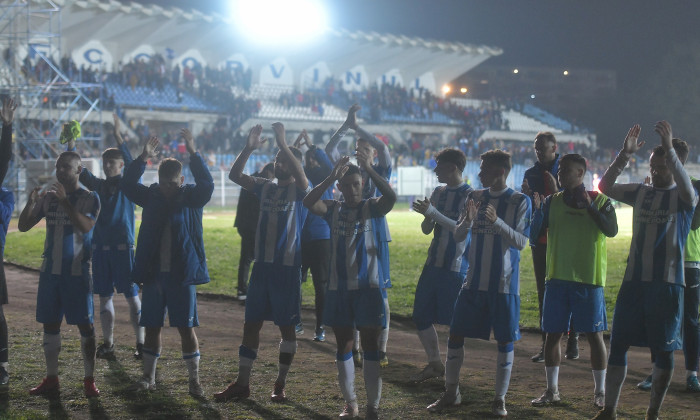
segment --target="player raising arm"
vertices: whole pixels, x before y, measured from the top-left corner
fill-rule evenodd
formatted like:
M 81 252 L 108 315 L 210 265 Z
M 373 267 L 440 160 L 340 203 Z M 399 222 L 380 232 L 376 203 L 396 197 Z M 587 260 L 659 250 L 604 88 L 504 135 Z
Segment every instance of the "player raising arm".
M 204 161 L 196 149 L 193 136 L 188 129 L 182 129 L 181 133 L 190 156 L 190 168 L 196 184 L 184 184 L 181 161 L 171 158 L 163 159 L 158 168 L 158 182 L 147 187 L 139 183 L 148 159 L 156 156 L 159 143 L 157 137 L 151 137 L 144 146 L 142 154 L 128 167 L 122 180 L 122 188 L 128 198 L 143 208 L 133 273 L 133 280 L 143 287 L 143 301 L 140 325 L 145 327 L 145 340 L 143 350 L 143 376 L 135 386 L 136 390 L 143 392 L 154 389 L 156 368 L 162 346 L 161 333 L 166 313 L 171 327 L 177 327 L 181 340 L 182 357 L 188 371 L 189 394 L 200 398 L 203 394 L 199 379 L 199 344 L 194 329 L 198 324 L 196 293 L 196 285 L 210 282 L 203 240 L 202 214 L 204 205 L 210 200 L 214 187 L 213 180 Z
M 651 185 L 641 184 L 616 184 L 617 179 L 627 165 L 629 158 L 643 146 L 644 141 L 638 141 L 641 128 L 637 124 L 629 130 L 619 154 L 603 176 L 599 185 L 600 191 L 611 198 L 633 206 L 633 232 L 627 265 L 615 306 L 606 379 L 605 407 L 597 414 L 596 419 L 614 419 L 622 385 L 627 373 L 627 353 L 630 346 L 648 346 L 656 358 L 653 370 L 650 401 L 646 419 L 656 419 L 672 378 L 673 368 L 673 351 L 682 348 L 681 325 L 684 290 L 683 254 L 698 197 L 673 147 L 671 125 L 664 120 L 656 124 L 655 130 L 661 139 L 661 145 L 654 148 L 650 158 Z
M 358 406 L 354 389 L 354 366 L 352 357 L 353 325 L 359 330 L 364 351 L 363 371 L 367 396 L 367 406 L 366 419 L 378 418 L 378 409 L 381 396 L 380 351 L 378 340 L 381 330 L 386 327 L 386 313 L 381 290 L 381 268 L 377 250 L 380 239 L 375 228 L 377 219 L 384 217 L 393 207 L 397 196 L 385 179 L 372 168 L 369 155 L 358 152 L 357 158 L 360 165 L 376 184 L 382 197 L 366 199 L 362 196 L 363 183 L 359 167 L 348 164 L 349 157 L 344 157 L 339 160 L 330 175 L 306 196 L 304 203 L 313 213 L 323 217 L 329 223 L 331 234 L 331 267 L 324 310 L 324 324 L 332 327 L 336 337 L 338 378 L 345 405 L 340 417 L 357 417 Z M 321 200 L 324 191 L 336 183 L 345 200 Z
M 300 318 L 301 246 L 301 230 L 308 211 L 301 202 L 310 187 L 301 166 L 302 155 L 300 151 L 286 144 L 284 125 L 278 122 L 272 125 L 279 151 L 275 158 L 275 175 L 277 182 L 262 178 L 253 177 L 242 173 L 250 155 L 267 140 L 260 138 L 263 126 L 257 125 L 250 130 L 246 145 L 235 161 L 228 177 L 247 190 L 256 194 L 260 199 L 260 213 L 256 236 L 255 261 L 251 275 L 246 302 L 242 342 L 239 348 L 239 366 L 237 379 L 221 392 L 214 394 L 215 400 L 221 402 L 233 399 L 238 400 L 248 398 L 250 394 L 249 380 L 258 351 L 261 328 L 265 320 L 272 320 L 280 331 L 278 375 L 270 397 L 273 402 L 286 401 L 286 379 L 297 348 L 295 328 Z

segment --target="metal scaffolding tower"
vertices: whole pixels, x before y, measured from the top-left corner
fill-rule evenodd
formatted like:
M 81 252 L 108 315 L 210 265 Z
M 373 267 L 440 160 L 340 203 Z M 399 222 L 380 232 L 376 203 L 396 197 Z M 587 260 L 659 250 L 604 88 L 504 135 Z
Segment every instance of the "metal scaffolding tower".
M 0 94 L 14 97 L 20 104 L 14 119 L 14 153 L 16 157 L 6 179 L 6 185 L 17 192 L 24 192 L 33 185 L 41 184 L 41 180 L 33 179 L 27 172 L 27 185 L 21 185 L 24 180 L 18 173 L 28 166 L 26 160 L 39 159 L 53 159 L 64 149 L 57 140 L 65 122 L 72 120 L 84 122 L 93 111 L 99 111 L 90 119 L 99 122 L 94 130 L 83 130 L 82 141 L 89 141 L 96 146 L 102 146 L 102 115 L 98 107 L 102 84 L 94 82 L 79 82 L 71 80 L 61 68 L 61 8 L 51 0 L 6 0 L 0 3 L 0 47 L 2 54 L 0 61 Z

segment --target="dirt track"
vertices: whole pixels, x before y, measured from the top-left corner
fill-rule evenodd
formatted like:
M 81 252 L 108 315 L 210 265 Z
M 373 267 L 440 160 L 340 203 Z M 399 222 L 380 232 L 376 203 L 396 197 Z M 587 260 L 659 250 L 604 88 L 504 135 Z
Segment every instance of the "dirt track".
M 198 302 L 200 326 L 197 330 L 203 355 L 209 360 L 237 357 L 237 349 L 241 340 L 244 306 L 232 299 L 207 296 L 200 296 Z M 424 366 L 425 357 L 410 321 L 392 318 L 390 338 L 388 349 L 390 367 L 384 370 L 385 395 L 394 384 L 405 385 L 408 376 Z M 6 265 L 10 304 L 4 307 L 11 333 L 21 331 L 40 331 L 40 325 L 35 322 L 36 293 L 38 280 L 37 272 Z M 539 396 L 545 387 L 544 365 L 532 363 L 529 359 L 539 347 L 539 334 L 525 332 L 520 342 L 516 343 L 514 368 L 511 386 L 510 401 L 518 400 L 518 405 L 529 406 L 529 399 Z M 473 386 L 489 390 L 493 389 L 493 367 L 495 356 L 495 342 L 467 341 L 465 363 L 462 369 L 462 380 Z M 319 360 L 323 360 L 323 367 L 327 366 L 330 375 L 335 375 L 333 364 L 335 349 L 333 336 L 330 332 L 326 343 L 312 342 L 313 313 L 305 309 L 303 316 L 307 333 L 299 338 L 299 349 L 294 362 L 298 371 L 309 365 L 318 368 Z M 592 397 L 592 378 L 586 339 L 581 341 L 581 359 L 574 361 L 564 361 L 561 369 L 560 384 L 562 396 Z M 647 349 L 633 348 L 629 356 L 629 374 L 622 393 L 621 404 L 628 409 L 640 409 L 648 404 L 648 394 L 634 389 L 634 385 L 646 375 L 650 367 Z M 683 418 L 700 418 L 700 396 L 685 392 L 685 374 L 682 352 L 676 354 L 676 373 L 664 407 L 671 408 Z M 118 295 L 115 299 L 116 316 L 115 339 L 117 343 L 131 343 L 134 334 L 128 324 L 127 307 L 124 299 Z M 279 334 L 274 326 L 266 323 L 261 336 L 261 352 L 264 347 L 269 354 L 261 356 L 276 362 L 276 351 Z M 179 337 L 174 329 L 165 328 L 163 348 L 179 349 Z M 425 397 L 426 402 L 440 393 L 438 382 L 425 387 L 431 394 Z M 579 417 L 588 419 L 594 412 L 592 407 Z M 446 343 L 446 330 L 440 328 L 441 343 Z M 101 337 L 100 326 L 96 325 L 97 335 Z M 36 373 L 37 378 L 42 375 L 43 370 Z M 9 357 L 12 363 L 12 346 Z M 361 382 L 361 373 L 357 380 Z

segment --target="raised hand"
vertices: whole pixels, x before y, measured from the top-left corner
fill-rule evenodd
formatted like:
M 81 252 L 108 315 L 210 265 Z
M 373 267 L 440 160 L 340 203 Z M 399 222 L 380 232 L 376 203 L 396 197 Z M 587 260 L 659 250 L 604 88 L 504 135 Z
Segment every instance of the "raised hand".
M 464 222 L 471 224 L 477 216 L 478 212 L 481 202 L 476 202 L 472 199 L 469 199 L 465 207 L 462 212 L 458 221 L 458 224 L 462 224 Z
M 302 141 L 304 132 L 300 133 L 295 141 L 294 140 L 293 147 L 298 148 L 302 145 Z
M 268 139 L 261 139 L 260 136 L 262 132 L 262 125 L 259 124 L 252 127 L 249 133 L 247 140 L 246 147 L 252 150 L 259 149 Z
M 56 182 L 47 190 L 47 194 L 51 194 L 55 195 L 58 200 L 61 201 L 65 200 L 67 196 L 66 193 L 65 188 L 60 182 Z
M 313 144 L 310 139 L 306 130 L 305 129 L 301 131 L 301 136 L 303 136 L 304 140 L 304 144 L 309 148 L 310 148 L 314 145 Z
M 545 170 L 544 179 L 545 185 L 547 186 L 547 190 L 550 191 L 554 192 L 559 191 L 559 187 L 557 179 L 550 172 L 546 171 Z
M 527 180 L 528 179 L 524 179 L 522 184 L 521 186 L 521 190 L 523 194 L 530 196 L 532 196 L 532 191 Z
M 639 136 L 641 129 L 639 125 L 635 124 L 628 132 L 623 144 L 623 152 L 629 154 L 633 154 L 637 152 L 645 143 L 644 141 L 638 141 Z
M 425 214 L 429 207 L 431 203 L 427 197 L 425 197 L 424 200 L 417 200 L 413 202 L 412 206 L 413 210 L 421 214 L 425 215 Z
M 362 108 L 357 104 L 353 104 L 350 108 L 348 112 L 348 114 L 345 123 L 346 126 L 354 130 L 356 130 L 358 126 L 357 122 L 357 118 L 356 113 Z
M 0 111 L 0 117 L 4 124 L 11 124 L 13 120 L 15 111 L 18 106 L 14 99 L 7 97 L 3 103 L 2 108 Z
M 669 150 L 673 148 L 672 143 L 672 128 L 670 124 L 666 121 L 661 121 L 656 123 L 655 127 L 655 131 L 661 138 L 661 143 L 665 150 Z
M 42 188 L 41 186 L 36 186 L 31 192 L 29 196 L 27 205 L 31 205 L 32 206 L 36 204 L 40 198 L 44 196 L 46 194 L 40 192 Z
M 186 128 L 182 128 L 184 129 L 181 129 L 180 133 L 185 141 L 186 148 L 189 153 L 191 154 L 195 154 L 196 150 L 194 142 L 194 138 L 191 132 Z
M 498 217 L 496 211 L 495 207 L 490 204 L 486 207 L 485 212 L 486 220 L 491 224 L 495 223 Z
M 284 125 L 280 122 L 276 122 L 271 125 L 275 134 L 275 139 L 278 146 L 280 148 L 286 147 L 285 129 Z
M 533 198 L 533 210 L 537 210 L 541 209 L 541 207 L 543 200 L 539 193 L 535 192 L 534 191 Z
M 344 175 L 348 168 L 348 164 L 350 157 L 348 156 L 342 156 L 338 161 L 328 177 L 335 181 L 340 179 Z
M 124 142 L 124 140 L 121 135 L 120 130 L 120 120 L 117 114 L 113 112 L 112 117 L 113 115 L 114 129 L 114 133 L 115 139 L 118 145 L 122 145 Z
M 143 151 L 141 156 L 144 160 L 155 157 L 158 153 L 157 149 L 159 145 L 159 139 L 155 136 L 151 136 L 144 145 Z

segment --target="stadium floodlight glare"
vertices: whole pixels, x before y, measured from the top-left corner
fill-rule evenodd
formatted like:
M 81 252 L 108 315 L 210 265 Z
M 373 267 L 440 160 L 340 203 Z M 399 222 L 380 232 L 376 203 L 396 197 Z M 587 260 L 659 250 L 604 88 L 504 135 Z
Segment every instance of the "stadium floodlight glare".
M 569 74 L 568 70 L 564 70 L 563 74 L 564 76 L 568 76 Z
M 518 74 L 519 72 L 519 71 L 516 67 L 513 71 L 514 74 Z
M 451 87 L 449 85 L 445 84 L 444 86 L 443 84 L 442 90 L 443 94 L 447 94 L 451 91 Z
M 466 94 L 468 92 L 468 88 L 466 87 L 462 87 L 460 90 L 460 91 L 462 94 Z
M 310 41 L 315 37 L 323 33 L 327 27 L 327 15 L 321 0 L 237 0 L 231 4 L 232 21 L 238 31 L 252 42 L 271 45 L 288 44 L 300 44 Z
M 531 94 L 530 97 L 531 99 L 535 99 L 536 97 L 536 95 L 535 94 Z

